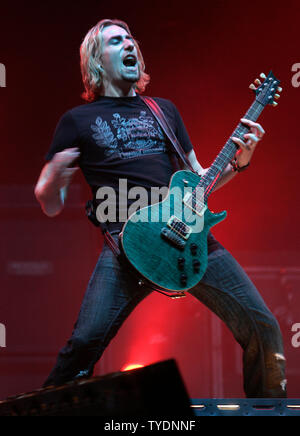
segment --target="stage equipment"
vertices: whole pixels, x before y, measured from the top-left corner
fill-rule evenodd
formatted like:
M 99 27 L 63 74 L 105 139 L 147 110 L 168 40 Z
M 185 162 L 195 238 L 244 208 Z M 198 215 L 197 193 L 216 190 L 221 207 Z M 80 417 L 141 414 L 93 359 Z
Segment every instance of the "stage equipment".
M 89 379 L 83 379 L 58 387 L 51 387 L 9 398 L 5 401 L 0 402 L 0 416 L 117 416 L 121 417 L 128 416 L 144 417 L 154 416 L 167 417 L 165 416 L 193 417 L 194 413 L 190 405 L 190 401 L 175 361 L 171 359 L 130 371 L 115 373 Z

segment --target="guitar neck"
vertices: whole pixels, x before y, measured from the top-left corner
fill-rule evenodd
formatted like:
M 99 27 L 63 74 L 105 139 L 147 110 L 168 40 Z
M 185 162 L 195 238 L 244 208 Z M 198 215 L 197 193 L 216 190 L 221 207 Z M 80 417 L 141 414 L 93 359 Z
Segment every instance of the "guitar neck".
M 232 137 L 236 137 L 244 140 L 244 134 L 248 133 L 249 129 L 240 122 L 238 125 L 210 167 L 206 174 L 202 178 L 198 186 L 202 189 L 204 188 L 205 192 L 204 198 L 206 202 L 209 196 L 212 191 L 207 189 L 213 182 L 217 180 L 218 176 L 221 175 L 229 163 L 234 157 L 236 153 L 238 147 L 230 138 Z M 246 113 L 243 118 L 248 119 L 255 122 L 263 110 L 265 106 L 257 101 L 255 100 Z

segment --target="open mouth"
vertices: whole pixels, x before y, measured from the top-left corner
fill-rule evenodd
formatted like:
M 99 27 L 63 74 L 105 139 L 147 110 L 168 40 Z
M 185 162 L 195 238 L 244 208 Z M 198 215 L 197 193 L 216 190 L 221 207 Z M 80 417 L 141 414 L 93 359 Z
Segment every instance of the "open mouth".
M 127 55 L 123 60 L 123 63 L 125 67 L 135 67 L 137 64 L 137 60 L 135 56 L 131 55 Z

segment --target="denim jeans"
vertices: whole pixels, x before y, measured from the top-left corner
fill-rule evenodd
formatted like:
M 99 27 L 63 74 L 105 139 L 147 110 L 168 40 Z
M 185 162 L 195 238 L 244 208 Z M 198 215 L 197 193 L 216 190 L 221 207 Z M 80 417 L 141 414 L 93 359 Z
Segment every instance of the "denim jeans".
M 214 239 L 215 250 L 209 253 L 207 270 L 200 283 L 193 288 L 189 292 L 224 321 L 243 350 L 243 359 L 244 391 L 248 398 L 274 397 L 281 398 L 286 397 L 285 362 L 281 333 L 278 323 L 264 302 L 254 285 L 241 267 L 227 250 Z M 45 383 L 44 387 L 51 385 L 57 386 L 78 378 L 91 376 L 96 363 L 125 320 L 134 309 L 151 291 L 138 285 L 136 280 L 117 260 L 109 247 L 105 244 L 89 283 L 71 338 L 60 352 L 55 366 Z M 117 235 L 113 236 L 117 241 Z

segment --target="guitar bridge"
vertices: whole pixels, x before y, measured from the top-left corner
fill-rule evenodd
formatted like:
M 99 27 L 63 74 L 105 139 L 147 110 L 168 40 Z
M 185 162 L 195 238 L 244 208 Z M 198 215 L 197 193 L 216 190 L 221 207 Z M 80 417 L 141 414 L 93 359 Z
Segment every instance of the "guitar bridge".
M 182 250 L 185 248 L 186 243 L 187 242 L 171 230 L 166 227 L 164 227 L 161 231 L 161 237 L 174 246 L 179 249 Z

